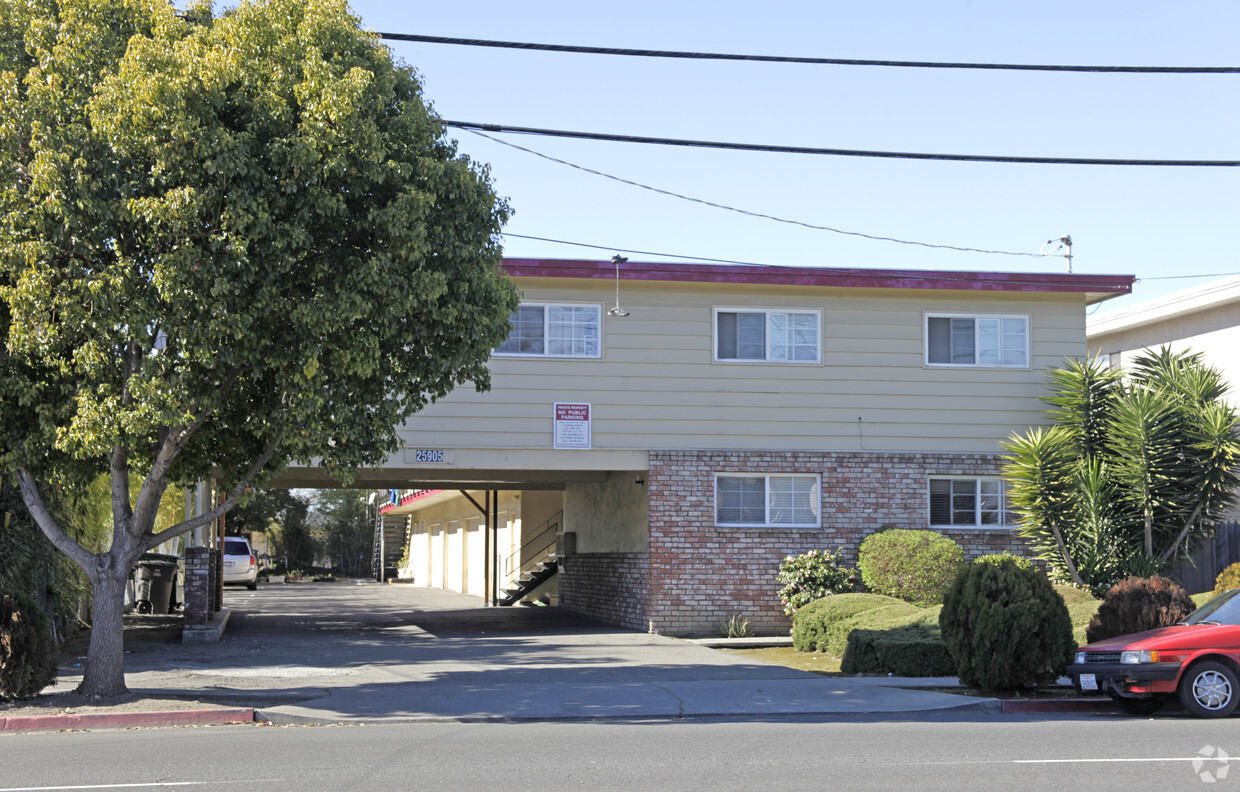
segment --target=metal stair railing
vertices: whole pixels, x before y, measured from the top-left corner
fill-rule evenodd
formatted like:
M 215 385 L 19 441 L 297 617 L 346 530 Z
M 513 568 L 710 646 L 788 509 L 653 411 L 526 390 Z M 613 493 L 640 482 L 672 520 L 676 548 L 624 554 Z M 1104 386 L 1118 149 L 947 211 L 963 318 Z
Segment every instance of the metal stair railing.
M 559 511 L 534 531 L 532 537 L 523 543 L 521 547 L 513 552 L 505 559 L 504 566 L 508 583 L 513 584 L 525 573 L 530 571 L 540 563 L 549 560 L 554 553 L 557 535 L 563 518 L 563 512 Z

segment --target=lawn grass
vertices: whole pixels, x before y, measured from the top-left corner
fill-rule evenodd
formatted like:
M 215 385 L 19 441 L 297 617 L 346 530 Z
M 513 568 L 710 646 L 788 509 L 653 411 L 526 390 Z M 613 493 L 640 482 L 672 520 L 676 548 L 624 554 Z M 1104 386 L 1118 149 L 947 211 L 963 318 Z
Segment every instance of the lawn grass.
M 723 650 L 733 655 L 818 674 L 840 676 L 840 658 L 823 653 L 813 652 L 800 652 L 790 646 L 748 649 L 727 649 Z

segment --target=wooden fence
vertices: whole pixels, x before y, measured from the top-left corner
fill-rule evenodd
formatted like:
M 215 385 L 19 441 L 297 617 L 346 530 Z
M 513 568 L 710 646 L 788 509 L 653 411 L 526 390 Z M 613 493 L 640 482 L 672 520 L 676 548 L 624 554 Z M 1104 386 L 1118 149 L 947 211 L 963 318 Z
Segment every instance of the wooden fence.
M 1240 523 L 1217 524 L 1213 541 L 1207 541 L 1191 559 L 1182 562 L 1170 571 L 1170 576 L 1181 583 L 1190 594 L 1194 594 L 1214 590 L 1216 576 L 1230 564 L 1240 562 Z

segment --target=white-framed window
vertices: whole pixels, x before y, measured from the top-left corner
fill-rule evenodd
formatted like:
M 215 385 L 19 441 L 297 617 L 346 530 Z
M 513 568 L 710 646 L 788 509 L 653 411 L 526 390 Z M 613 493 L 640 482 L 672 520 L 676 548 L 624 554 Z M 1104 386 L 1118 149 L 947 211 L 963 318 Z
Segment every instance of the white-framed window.
M 821 315 L 818 311 L 715 308 L 714 314 L 715 361 L 755 361 L 816 363 L 820 361 Z
M 986 526 L 1005 527 L 1018 525 L 1017 515 L 1009 509 L 1006 483 L 1001 478 L 981 477 L 930 477 L 929 482 L 929 525 L 934 526 Z
M 774 474 L 720 473 L 715 475 L 715 516 L 717 525 L 732 526 L 779 526 L 818 527 L 820 523 L 820 476 L 812 474 Z
M 601 305 L 535 303 L 522 303 L 510 317 L 511 331 L 508 339 L 495 350 L 496 355 L 522 355 L 556 357 L 596 358 L 601 357 L 600 332 Z
M 944 315 L 926 314 L 926 365 L 935 366 L 959 366 L 1028 368 L 1030 359 L 1029 348 L 1029 317 L 1022 315 Z

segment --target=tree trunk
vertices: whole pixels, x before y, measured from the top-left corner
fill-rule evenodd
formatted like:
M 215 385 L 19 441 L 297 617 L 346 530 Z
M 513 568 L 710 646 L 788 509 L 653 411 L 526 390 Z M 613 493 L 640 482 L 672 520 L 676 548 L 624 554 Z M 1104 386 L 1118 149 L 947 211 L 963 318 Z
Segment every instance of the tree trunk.
M 95 697 L 113 697 L 128 693 L 124 676 L 123 622 L 124 610 L 124 593 L 128 570 L 114 567 L 96 572 L 93 581 L 93 617 L 88 652 L 83 679 L 76 692 L 83 695 Z

